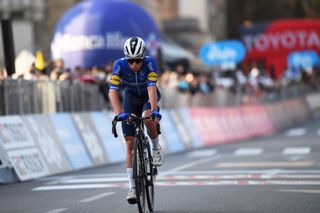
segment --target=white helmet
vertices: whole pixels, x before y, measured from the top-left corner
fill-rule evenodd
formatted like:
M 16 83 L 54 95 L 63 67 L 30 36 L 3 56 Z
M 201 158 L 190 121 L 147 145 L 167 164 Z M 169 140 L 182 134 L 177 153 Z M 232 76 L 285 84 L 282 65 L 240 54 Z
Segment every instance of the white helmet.
M 128 59 L 143 59 L 146 51 L 146 46 L 144 41 L 142 38 L 135 36 L 133 36 L 126 40 L 123 49 L 125 56 Z

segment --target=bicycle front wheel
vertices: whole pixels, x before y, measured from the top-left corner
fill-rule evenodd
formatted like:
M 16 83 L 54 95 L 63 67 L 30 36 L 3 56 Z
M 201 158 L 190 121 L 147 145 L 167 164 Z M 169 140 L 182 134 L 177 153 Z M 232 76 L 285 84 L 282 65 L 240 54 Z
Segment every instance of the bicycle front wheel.
M 148 159 L 146 163 L 146 193 L 148 208 L 150 212 L 153 212 L 154 208 L 154 179 L 156 167 L 152 164 L 152 159 L 150 147 L 148 144 L 146 148 L 147 149 L 148 157 Z
M 133 169 L 133 173 L 135 181 L 136 191 L 137 202 L 138 208 L 140 213 L 144 213 L 146 208 L 146 194 L 145 185 L 146 187 L 145 178 L 145 166 L 143 156 L 143 150 L 141 146 L 142 146 L 140 142 L 136 141 L 134 147 L 134 154 Z

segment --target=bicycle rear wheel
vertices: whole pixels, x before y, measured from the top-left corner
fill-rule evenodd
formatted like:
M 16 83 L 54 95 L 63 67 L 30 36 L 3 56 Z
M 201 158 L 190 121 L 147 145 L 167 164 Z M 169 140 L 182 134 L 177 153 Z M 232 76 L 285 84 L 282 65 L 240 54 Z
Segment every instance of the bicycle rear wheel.
M 150 212 L 153 212 L 154 208 L 154 178 L 156 169 L 154 165 L 152 163 L 152 158 L 151 154 L 150 145 L 147 145 L 148 160 L 145 166 L 146 166 L 146 192 L 147 202 L 148 208 Z
M 134 154 L 133 169 L 133 173 L 135 181 L 136 191 L 137 202 L 138 208 L 140 213 L 144 213 L 146 208 L 146 195 L 145 184 L 146 186 L 145 179 L 145 171 L 143 155 L 142 146 L 140 142 L 136 141 L 134 147 Z

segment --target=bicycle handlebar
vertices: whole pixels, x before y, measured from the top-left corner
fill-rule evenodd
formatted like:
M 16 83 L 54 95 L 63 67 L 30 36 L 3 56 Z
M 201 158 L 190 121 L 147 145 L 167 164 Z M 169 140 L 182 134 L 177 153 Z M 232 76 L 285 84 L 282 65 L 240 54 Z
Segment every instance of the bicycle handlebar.
M 150 116 L 144 117 L 140 117 L 133 114 L 131 114 L 130 117 L 130 119 L 129 123 L 135 123 L 137 124 L 144 120 L 151 119 L 153 118 Z M 116 130 L 116 126 L 118 122 L 123 121 L 116 115 L 112 121 L 112 133 L 117 139 L 118 135 Z M 159 123 L 158 125 L 157 123 L 157 131 L 159 135 L 161 134 L 160 127 Z

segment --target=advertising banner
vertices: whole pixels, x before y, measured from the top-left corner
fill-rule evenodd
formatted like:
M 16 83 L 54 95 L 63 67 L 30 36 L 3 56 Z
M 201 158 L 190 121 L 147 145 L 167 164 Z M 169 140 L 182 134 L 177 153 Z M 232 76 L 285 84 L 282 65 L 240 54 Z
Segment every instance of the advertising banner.
M 181 122 L 185 124 L 186 126 L 186 130 L 190 135 L 190 137 L 192 144 L 193 147 L 202 147 L 202 145 L 203 141 L 202 141 L 198 131 L 197 130 L 194 122 L 192 117 L 191 117 L 190 113 L 187 108 L 183 108 L 178 111 L 180 115 L 181 119 L 182 117 Z
M 161 122 L 162 135 L 160 136 L 165 138 L 167 150 L 169 153 L 173 153 L 185 150 L 185 146 L 182 141 L 181 143 L 181 138 L 180 138 L 177 130 L 171 117 L 170 112 L 169 110 L 161 110 L 162 117 Z
M 209 108 L 196 107 L 194 108 L 190 108 L 189 110 L 193 119 L 195 126 L 198 131 L 201 138 L 204 146 L 209 146 L 209 145 L 222 143 L 226 141 L 226 137 L 225 133 L 222 129 L 222 127 L 220 124 L 220 118 L 218 118 L 219 115 L 216 110 L 213 110 Z
M 123 162 L 125 159 L 125 154 L 126 152 L 125 145 L 121 129 L 121 123 L 118 123 L 117 127 L 118 138 L 115 138 L 112 133 L 112 123 L 111 125 L 112 119 L 106 113 L 100 112 L 91 112 L 90 115 L 96 130 L 97 130 L 98 135 L 103 144 L 104 150 L 107 154 L 108 160 L 108 162 L 114 163 L 119 162 Z
M 98 136 L 93 124 L 89 113 L 75 113 L 71 115 L 73 116 L 72 117 L 75 122 L 77 128 L 88 150 L 92 160 L 95 165 L 99 165 L 105 163 L 107 161 L 103 146 Z
M 316 52 L 314 51 L 295 51 L 288 54 L 288 64 L 290 67 L 297 68 L 310 68 L 318 64 L 319 64 L 319 58 Z
M 181 139 L 186 148 L 193 148 L 193 144 L 191 135 L 186 125 L 187 119 L 191 119 L 190 118 L 184 117 L 183 118 L 179 112 L 179 111 L 174 110 L 170 110 L 169 112 L 179 135 L 179 136 Z
M 247 50 L 245 61 L 263 60 L 264 63 L 267 69 L 275 69 L 275 78 L 279 78 L 288 64 L 288 56 L 291 52 L 298 51 L 315 51 L 319 56 L 320 52 L 320 19 L 284 19 L 282 20 L 277 20 L 270 22 L 266 22 L 254 23 L 251 27 L 244 26 L 240 27 L 241 39 Z
M 65 152 L 61 144 L 58 142 L 59 140 L 53 127 L 48 116 L 46 115 L 30 115 L 26 116 L 21 117 L 26 125 L 26 126 L 30 133 L 33 140 L 44 157 L 44 161 L 45 161 L 49 171 L 50 171 L 50 174 L 56 174 L 65 172 L 71 170 L 71 167 L 68 160 Z
M 102 67 L 118 58 L 123 57 L 123 47 L 125 40 L 134 35 L 139 36 L 145 40 L 147 47 L 147 54 L 155 56 L 159 47 L 160 33 L 155 23 L 150 15 L 139 5 L 129 1 L 110 1 L 92 0 L 90 1 L 83 1 L 75 5 L 65 13 L 58 22 L 54 33 L 54 37 L 51 46 L 52 54 L 54 59 L 63 59 L 67 68 L 73 68 L 77 66 L 84 67 L 90 67 L 95 66 Z
M 36 146 L 22 119 L 18 116 L 6 116 L 4 117 L 0 117 L 0 138 L 1 154 L 6 155 L 5 157 L 10 163 L 13 167 L 15 172 L 20 180 L 22 181 L 47 175 L 50 174 L 44 160 L 40 152 Z
M 244 59 L 246 52 L 244 45 L 239 41 L 235 40 L 223 40 L 225 41 L 221 41 L 204 44 L 201 48 L 199 54 L 200 58 L 204 64 L 211 65 L 220 65 L 229 63 L 233 63 L 235 64 L 240 62 Z
M 31 138 L 26 128 L 23 123 L 22 119 L 18 116 L 8 116 L 4 117 L 0 117 L 0 143 L 6 150 L 10 149 L 27 147 L 34 146 L 35 144 Z
M 37 148 L 22 148 L 24 149 L 20 149 L 12 150 L 8 151 L 8 154 L 10 161 L 14 167 L 15 171 L 17 175 L 21 181 L 37 178 L 48 175 L 49 173 L 42 156 Z
M 92 166 L 92 163 L 87 151 L 75 127 L 70 115 L 66 113 L 61 113 L 57 114 L 53 114 L 49 115 L 50 119 L 51 120 L 57 135 L 60 143 L 62 144 L 70 162 L 72 169 L 79 169 L 87 167 Z

